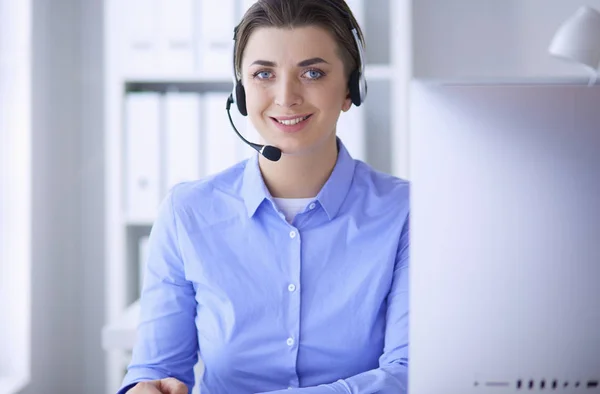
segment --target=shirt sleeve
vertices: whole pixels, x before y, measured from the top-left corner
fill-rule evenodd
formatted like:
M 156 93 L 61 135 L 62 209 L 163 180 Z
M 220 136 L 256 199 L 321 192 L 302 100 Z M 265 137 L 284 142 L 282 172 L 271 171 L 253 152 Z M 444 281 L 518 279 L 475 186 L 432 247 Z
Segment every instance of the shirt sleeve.
M 379 368 L 364 372 L 346 379 L 341 379 L 333 383 L 311 387 L 280 390 L 268 392 L 268 394 L 406 394 L 408 383 L 408 350 L 409 306 L 408 298 L 409 256 L 409 219 L 407 215 L 401 234 L 396 259 L 392 284 L 387 300 L 388 304 L 386 319 L 386 327 L 384 351 L 379 360 Z
M 143 289 L 140 301 L 140 319 L 131 361 L 119 394 L 123 394 L 138 382 L 173 377 L 185 383 L 190 393 L 195 383 L 193 369 L 198 360 L 198 345 L 195 322 L 196 308 L 195 292 L 191 283 L 185 279 L 184 268 L 177 237 L 177 219 L 173 205 L 174 194 L 177 189 L 173 188 L 161 204 L 148 241 L 148 257 Z

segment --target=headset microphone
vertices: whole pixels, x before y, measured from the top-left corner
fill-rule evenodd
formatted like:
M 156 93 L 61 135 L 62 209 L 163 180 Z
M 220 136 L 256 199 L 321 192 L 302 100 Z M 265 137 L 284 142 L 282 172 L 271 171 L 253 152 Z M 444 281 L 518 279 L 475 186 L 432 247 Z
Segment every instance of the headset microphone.
M 263 156 L 269 160 L 273 161 L 277 161 L 281 158 L 282 152 L 280 149 L 270 145 L 263 145 L 250 142 L 243 137 L 239 132 L 235 126 L 232 119 L 230 112 L 230 107 L 234 100 L 232 95 L 230 95 L 227 100 L 226 108 L 229 120 L 233 129 L 241 140 L 254 149 Z

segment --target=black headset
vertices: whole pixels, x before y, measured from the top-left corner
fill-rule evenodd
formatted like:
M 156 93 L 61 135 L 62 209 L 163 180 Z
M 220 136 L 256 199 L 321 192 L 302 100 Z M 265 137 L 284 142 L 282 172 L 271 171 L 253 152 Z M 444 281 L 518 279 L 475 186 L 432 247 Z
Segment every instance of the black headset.
M 364 71 L 365 67 L 364 52 L 364 48 L 358 34 L 358 30 L 353 24 L 350 14 L 333 1 L 329 0 L 324 0 L 337 9 L 347 20 L 355 40 L 359 55 L 359 64 L 357 68 L 351 72 L 348 82 L 348 86 L 352 103 L 358 107 L 365 101 L 367 94 L 367 84 Z M 239 25 L 234 28 L 233 64 L 233 79 L 234 87 L 231 95 L 228 100 L 228 103 L 236 103 L 238 110 L 243 116 L 247 116 L 246 98 L 245 91 L 240 79 L 238 79 L 235 67 L 235 52 L 237 44 L 237 37 Z

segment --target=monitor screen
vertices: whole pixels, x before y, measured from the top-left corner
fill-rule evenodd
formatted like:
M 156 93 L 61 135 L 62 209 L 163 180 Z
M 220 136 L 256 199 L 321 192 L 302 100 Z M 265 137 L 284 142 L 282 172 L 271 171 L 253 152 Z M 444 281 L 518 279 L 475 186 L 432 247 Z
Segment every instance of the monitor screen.
M 445 84 L 416 81 L 411 87 L 410 139 L 411 221 L 411 296 L 409 394 L 519 393 L 524 391 L 600 392 L 600 86 L 536 84 L 526 85 Z

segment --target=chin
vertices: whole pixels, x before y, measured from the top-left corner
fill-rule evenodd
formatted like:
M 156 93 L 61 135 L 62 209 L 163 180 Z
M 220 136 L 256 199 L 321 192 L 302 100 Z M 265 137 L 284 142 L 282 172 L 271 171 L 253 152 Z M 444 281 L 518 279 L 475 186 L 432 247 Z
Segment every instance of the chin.
M 311 136 L 311 138 L 297 138 L 297 136 L 285 136 L 282 138 L 277 138 L 274 145 L 281 149 L 284 154 L 289 155 L 303 156 L 315 154 L 322 150 L 326 145 L 329 139 L 328 136 Z
M 291 141 L 285 138 L 280 138 L 272 145 L 274 145 L 281 149 L 283 154 L 288 155 L 300 155 L 305 154 L 313 150 L 312 144 L 304 142 L 298 141 Z

